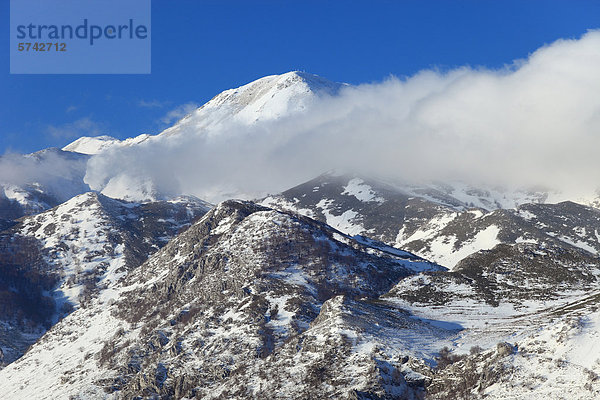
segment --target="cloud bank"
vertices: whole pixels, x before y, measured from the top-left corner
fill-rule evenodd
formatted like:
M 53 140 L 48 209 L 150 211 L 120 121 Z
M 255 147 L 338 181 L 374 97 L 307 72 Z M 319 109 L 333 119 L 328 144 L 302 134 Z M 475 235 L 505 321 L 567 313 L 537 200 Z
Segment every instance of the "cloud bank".
M 57 149 L 50 149 L 30 155 L 23 155 L 12 153 L 6 153 L 0 157 L 0 196 L 4 196 L 4 189 L 8 186 L 22 187 L 34 183 L 37 189 L 61 201 L 65 201 L 74 196 L 90 190 L 90 188 L 83 183 L 88 157 L 71 153 L 62 152 Z
M 93 158 L 89 163 L 86 179 L 92 188 L 101 189 L 114 177 L 130 178 L 150 176 L 157 190 L 167 193 L 188 193 L 213 201 L 232 196 L 256 196 L 269 192 L 278 192 L 333 168 L 349 169 L 388 178 L 417 181 L 456 179 L 491 185 L 542 186 L 573 191 L 592 191 L 600 186 L 600 31 L 590 31 L 578 40 L 560 40 L 537 50 L 526 59 L 516 61 L 499 70 L 466 67 L 444 72 L 426 70 L 405 79 L 392 77 L 383 82 L 344 88 L 336 97 L 322 97 L 303 113 L 247 126 L 231 124 L 222 128 L 218 135 L 186 135 L 145 143 L 137 148 L 127 148 Z

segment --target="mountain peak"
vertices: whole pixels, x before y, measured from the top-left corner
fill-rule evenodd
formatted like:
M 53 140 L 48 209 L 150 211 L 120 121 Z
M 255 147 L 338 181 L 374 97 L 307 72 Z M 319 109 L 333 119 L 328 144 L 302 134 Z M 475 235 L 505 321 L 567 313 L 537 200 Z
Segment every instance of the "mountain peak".
M 170 136 L 180 134 L 212 134 L 222 129 L 232 123 L 248 126 L 260 121 L 274 120 L 305 111 L 318 97 L 336 94 L 345 84 L 333 82 L 319 76 L 299 71 L 292 71 L 284 74 L 266 76 L 242 86 L 224 91 L 213 98 L 208 102 L 182 119 L 174 126 L 163 131 L 159 136 Z
M 307 86 L 311 92 L 318 93 L 325 93 L 331 95 L 336 94 L 345 84 L 330 81 L 320 76 L 302 71 L 292 71 L 279 75 L 273 75 L 279 85 L 287 83 L 290 84 L 303 84 Z M 282 88 L 286 86 L 281 86 Z

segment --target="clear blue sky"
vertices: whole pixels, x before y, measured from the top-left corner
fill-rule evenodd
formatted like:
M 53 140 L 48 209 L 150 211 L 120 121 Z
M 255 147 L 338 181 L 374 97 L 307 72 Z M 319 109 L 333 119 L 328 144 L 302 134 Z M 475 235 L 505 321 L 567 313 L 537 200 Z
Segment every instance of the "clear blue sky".
M 9 29 L 2 29 L 0 44 L 2 67 L 0 74 L 0 155 L 6 151 L 29 152 L 52 146 L 63 146 L 81 135 L 106 134 L 120 138 L 135 136 L 141 133 L 157 133 L 166 127 L 163 117 L 177 107 L 190 102 L 202 104 L 223 90 L 241 85 L 266 75 L 302 70 L 320 75 L 332 80 L 353 83 L 379 81 L 390 75 L 409 76 L 422 69 L 434 67 L 445 69 L 465 65 L 495 68 L 527 55 L 544 44 L 558 39 L 579 37 L 589 29 L 600 28 L 600 0 L 538 1 L 534 0 L 470 1 L 428 0 L 406 1 L 252 1 L 152 0 L 152 75 L 9 75 Z M 1 26 L 9 26 L 9 1 L 3 0 L 0 6 Z

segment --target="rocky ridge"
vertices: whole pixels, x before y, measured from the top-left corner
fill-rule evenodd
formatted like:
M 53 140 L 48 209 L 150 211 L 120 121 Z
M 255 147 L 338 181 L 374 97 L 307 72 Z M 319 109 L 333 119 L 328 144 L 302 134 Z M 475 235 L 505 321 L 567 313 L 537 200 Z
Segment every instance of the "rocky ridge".
M 98 298 L 97 302 L 66 317 L 22 358 L 1 372 L 8 377 L 47 357 L 48 345 L 60 349 L 62 343 L 85 341 L 98 344 L 72 354 L 60 369 L 45 373 L 39 384 L 56 388 L 59 380 L 65 392 L 82 393 L 89 390 L 104 391 L 120 396 L 147 396 L 179 397 L 183 396 L 260 398 L 271 385 L 284 385 L 289 396 L 315 393 L 330 386 L 313 387 L 311 380 L 324 380 L 319 366 L 327 362 L 322 353 L 324 345 L 350 364 L 362 360 L 353 376 L 327 390 L 334 394 L 376 391 L 385 395 L 386 386 L 371 386 L 382 377 L 399 392 L 417 394 L 422 388 L 413 390 L 403 381 L 402 374 L 387 365 L 397 352 L 389 343 L 379 356 L 372 355 L 369 340 L 379 331 L 394 331 L 396 321 L 403 321 L 405 335 L 414 336 L 413 326 L 435 337 L 449 337 L 453 332 L 414 320 L 400 310 L 372 302 L 403 278 L 423 270 L 442 269 L 413 255 L 384 246 L 370 247 L 306 217 L 276 211 L 250 203 L 226 202 L 214 209 L 121 281 L 113 300 Z M 304 367 L 312 374 L 300 387 L 287 380 L 294 369 L 286 355 L 301 348 Z M 82 381 L 75 361 L 89 366 Z M 322 337 L 324 326 L 334 328 L 331 341 Z M 288 371 L 274 376 L 264 375 L 265 368 Z M 256 382 L 249 371 L 261 371 L 265 378 Z M 349 340 L 346 350 L 337 347 L 336 343 Z M 19 389 L 8 385 L 6 393 L 19 393 Z M 416 346 L 406 351 L 423 352 Z M 381 341 L 394 340 L 382 334 Z M 369 327 L 375 320 L 381 327 Z M 365 371 L 373 376 L 364 380 Z

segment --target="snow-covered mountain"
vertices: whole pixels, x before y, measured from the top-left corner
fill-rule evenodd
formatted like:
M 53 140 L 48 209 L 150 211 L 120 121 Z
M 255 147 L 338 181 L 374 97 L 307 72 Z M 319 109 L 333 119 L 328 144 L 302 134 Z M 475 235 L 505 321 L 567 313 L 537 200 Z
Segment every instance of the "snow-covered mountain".
M 387 399 L 550 399 L 595 399 L 600 397 L 600 362 L 596 356 L 600 329 L 598 308 L 600 276 L 600 212 L 597 194 L 572 198 L 555 191 L 475 186 L 459 182 L 425 183 L 393 182 L 334 171 L 256 202 L 230 200 L 215 206 L 175 191 L 163 192 L 144 169 L 102 176 L 91 188 L 83 181 L 89 162 L 103 160 L 121 166 L 140 149 L 151 145 L 156 158 L 178 141 L 191 136 L 213 138 L 235 125 L 241 135 L 260 124 L 294 115 L 299 117 L 321 96 L 335 96 L 344 86 L 307 73 L 292 72 L 264 78 L 222 93 L 157 136 L 143 135 L 122 141 L 108 136 L 81 138 L 61 149 L 49 149 L 26 156 L 0 157 L 0 368 L 0 393 L 9 398 L 52 399 L 56 398 Z M 191 174 L 211 174 L 211 170 L 192 170 Z
M 597 290 L 600 262 L 581 251 L 519 245 L 516 253 L 498 246 L 495 253 L 480 253 L 484 260 L 468 259 L 453 273 L 412 255 L 363 238 L 354 239 L 310 218 L 274 210 L 248 202 L 230 201 L 221 204 L 116 284 L 110 297 L 99 296 L 58 323 L 19 360 L 0 371 L 0 390 L 8 396 L 40 399 L 72 396 L 90 398 L 284 398 L 404 398 L 408 399 L 491 398 L 558 398 L 566 392 L 573 399 L 592 399 L 600 393 L 597 362 L 579 346 L 592 346 L 598 334 Z
M 235 142 L 237 137 L 251 131 L 252 127 L 293 116 L 300 116 L 314 105 L 319 98 L 339 95 L 341 90 L 349 85 L 333 82 L 313 74 L 295 71 L 282 74 L 267 76 L 237 88 L 226 90 L 157 135 L 144 134 L 124 140 L 119 140 L 109 136 L 83 137 L 64 147 L 64 151 L 92 155 L 92 161 L 88 167 L 85 182 L 93 189 L 110 197 L 133 201 L 155 201 L 192 193 L 184 193 L 175 185 L 167 184 L 183 178 L 177 177 L 165 178 L 162 173 L 167 166 L 158 171 L 146 172 L 139 164 L 124 162 L 148 151 L 145 157 L 151 160 L 167 157 L 177 164 L 177 158 L 168 151 L 180 151 L 195 154 L 194 145 L 199 149 L 210 142 L 210 138 L 224 135 L 228 138 L 223 146 L 227 147 L 227 142 Z M 415 184 L 388 182 L 387 185 L 411 197 L 421 198 L 453 209 L 478 208 L 488 211 L 499 209 L 511 209 L 527 203 L 556 203 L 569 200 L 585 205 L 600 206 L 600 197 L 593 187 L 587 194 L 566 194 L 554 189 L 541 189 L 505 188 L 456 182 L 419 182 Z M 226 198 L 247 196 L 253 190 L 245 191 L 225 181 L 223 192 L 229 194 Z M 185 161 L 188 170 L 196 167 L 188 154 Z M 118 156 L 99 158 L 110 152 L 117 152 Z M 197 190 L 198 184 L 185 185 L 191 191 Z M 219 160 L 217 156 L 211 168 L 218 168 Z M 200 137 L 208 141 L 193 141 L 194 137 Z M 205 194 L 215 195 L 210 187 Z
M 345 84 L 333 82 L 316 75 L 298 71 L 294 71 L 283 74 L 267 76 L 237 88 L 226 90 L 217 95 L 205 104 L 188 114 L 158 135 L 143 134 L 129 139 L 121 140 L 108 136 L 82 137 L 67 145 L 61 150 L 72 152 L 93 155 L 112 149 L 128 146 L 134 146 L 147 141 L 161 141 L 176 135 L 206 135 L 217 134 L 222 128 L 236 124 L 249 126 L 261 122 L 268 121 L 297 114 L 307 110 L 319 96 L 335 96 Z
M 549 196 L 547 192 L 505 192 L 471 188 L 467 186 L 451 185 L 398 186 L 372 179 L 339 173 L 327 173 L 277 195 L 265 197 L 260 203 L 279 209 L 289 210 L 321 220 L 347 234 L 366 236 L 409 251 L 448 267 L 452 268 L 469 255 L 484 250 L 489 250 L 500 244 L 534 243 L 541 245 L 556 245 L 570 249 L 581 249 L 596 257 L 600 249 L 600 209 L 571 202 L 545 204 Z
M 390 364 L 399 350 L 393 344 L 402 342 L 402 336 L 422 332 L 421 344 L 446 338 L 453 333 L 410 318 L 399 310 L 372 302 L 401 279 L 420 271 L 443 269 L 415 256 L 380 244 L 374 248 L 342 234 L 323 224 L 307 218 L 279 212 L 250 203 L 231 201 L 219 205 L 115 286 L 112 298 L 99 297 L 59 322 L 22 358 L 0 372 L 0 390 L 8 396 L 25 397 L 33 392 L 38 399 L 75 395 L 98 397 L 104 393 L 123 398 L 142 396 L 220 398 L 286 398 L 362 391 L 412 393 L 401 374 L 390 365 L 381 371 L 377 366 Z M 327 382 L 324 370 L 345 379 L 332 387 Z M 373 353 L 372 338 L 383 343 L 389 353 Z M 421 355 L 428 352 L 407 343 L 402 349 Z M 32 367 L 38 372 L 35 380 L 29 380 Z M 383 332 L 394 333 L 397 337 L 377 336 Z M 332 363 L 330 357 L 338 357 L 340 362 Z
M 62 150 L 87 154 L 105 158 L 106 160 L 92 158 L 85 181 L 93 189 L 110 197 L 133 201 L 148 201 L 163 200 L 189 193 L 179 192 L 175 189 L 166 190 L 161 172 L 150 173 L 127 163 L 121 164 L 117 159 L 136 159 L 140 151 L 146 150 L 151 146 L 152 159 L 161 158 L 165 152 L 179 147 L 181 142 L 192 143 L 192 148 L 184 147 L 186 151 L 194 152 L 194 146 L 201 148 L 203 143 L 193 141 L 193 137 L 209 141 L 211 137 L 233 132 L 240 136 L 254 125 L 271 122 L 281 118 L 300 115 L 311 107 L 318 98 L 335 95 L 346 85 L 333 82 L 312 74 L 297 71 L 293 71 L 280 75 L 268 76 L 237 88 L 226 90 L 157 135 L 142 135 L 121 141 L 108 136 L 90 137 L 83 137 L 64 147 Z M 233 187 L 230 191 L 234 193 L 242 193 L 239 188 Z M 106 153 L 117 152 L 119 156 L 111 157 Z M 176 181 L 179 177 L 174 177 L 168 181 Z M 123 167 L 115 169 L 115 163 Z
M 318 96 L 337 94 L 343 84 L 332 82 L 316 75 L 298 71 L 293 71 L 280 75 L 275 75 L 264 77 L 238 88 L 227 90 L 219 94 L 204 105 L 177 122 L 174 126 L 163 131 L 159 136 L 164 137 L 176 135 L 215 134 L 225 126 L 234 124 L 251 125 L 259 122 L 272 120 L 306 111 Z
M 141 204 L 131 203 L 111 199 L 96 193 L 87 193 L 75 197 L 56 207 L 37 215 L 23 218 L 13 227 L 0 235 L 0 259 L 2 266 L 0 288 L 3 306 L 7 308 L 0 318 L 0 352 L 4 354 L 3 364 L 12 362 L 49 327 L 75 309 L 86 306 L 98 296 L 111 298 L 112 288 L 118 279 L 146 260 L 148 256 L 164 246 L 171 238 L 209 210 L 210 205 L 193 198 L 182 198 L 171 201 Z

